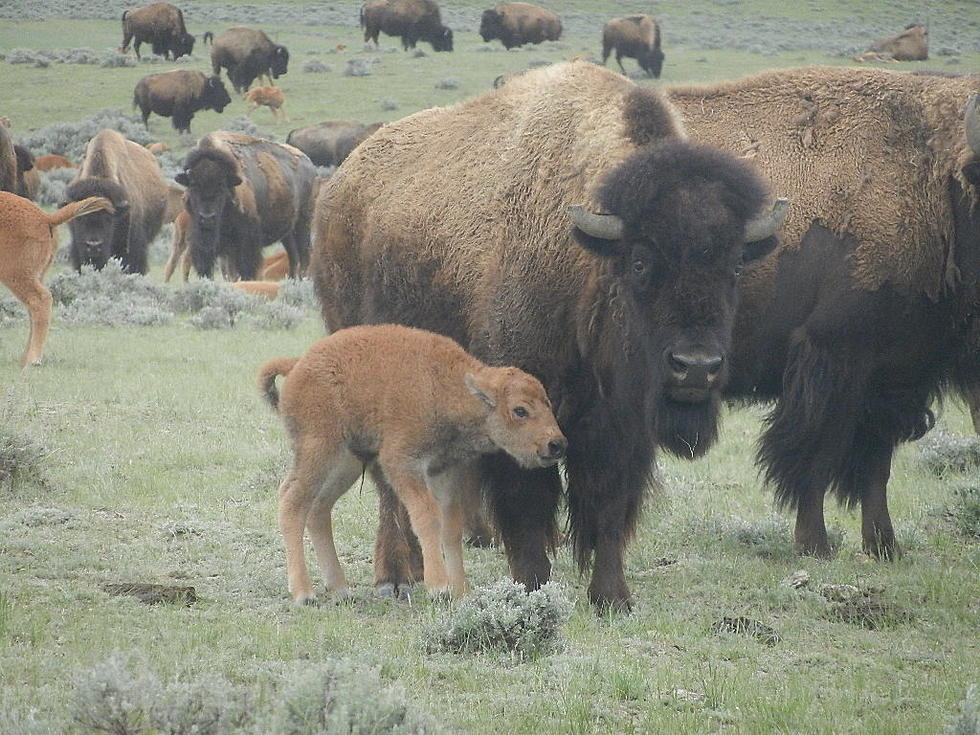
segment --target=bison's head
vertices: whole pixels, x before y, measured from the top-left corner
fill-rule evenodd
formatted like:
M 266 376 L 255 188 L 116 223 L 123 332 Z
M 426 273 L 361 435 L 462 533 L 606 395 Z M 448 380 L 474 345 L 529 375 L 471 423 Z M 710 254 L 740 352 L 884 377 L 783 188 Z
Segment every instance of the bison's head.
M 767 188 L 747 163 L 709 147 L 673 140 L 637 152 L 608 175 L 597 195 L 604 215 L 573 208 L 574 236 L 582 246 L 606 260 L 601 281 L 608 320 L 606 327 L 591 325 L 583 328 L 600 332 L 589 339 L 603 341 L 602 330 L 618 329 L 620 346 L 608 348 L 615 353 L 626 350 L 629 367 L 615 372 L 632 383 L 638 380 L 647 386 L 650 404 L 643 409 L 653 421 L 661 444 L 675 453 L 692 457 L 700 454 L 713 442 L 719 393 L 727 378 L 727 364 L 736 305 L 736 278 L 746 262 L 765 255 L 774 244 L 775 223 L 763 213 Z
M 431 40 L 431 44 L 435 52 L 449 52 L 453 51 L 453 33 L 451 29 L 445 26 L 440 26 L 435 32 Z
M 494 9 L 486 9 L 482 15 L 479 33 L 484 42 L 488 42 L 492 40 L 500 37 L 501 33 L 503 17 L 499 12 Z
M 289 53 L 286 47 L 281 45 L 275 45 L 270 67 L 270 71 L 272 78 L 276 78 L 287 73 L 289 57 Z
M 204 109 L 212 109 L 219 113 L 231 102 L 230 96 L 219 76 L 212 76 L 206 79 L 202 100 Z
M 191 56 L 195 42 L 194 36 L 185 32 L 176 36 L 171 43 L 171 50 L 174 61 L 182 56 Z
M 195 268 L 202 277 L 212 277 L 214 264 L 220 249 L 223 220 L 228 209 L 234 206 L 235 189 L 242 181 L 238 174 L 236 165 L 229 154 L 212 149 L 193 149 L 185 159 L 184 170 L 175 177 L 175 181 L 186 188 L 185 208 L 190 216 L 191 256 Z
M 117 183 L 105 178 L 90 177 L 74 181 L 67 187 L 65 203 L 79 201 L 91 196 L 101 196 L 111 200 L 115 212 L 111 213 L 104 210 L 74 218 L 69 224 L 71 239 L 71 258 L 76 269 L 88 264 L 98 269 L 103 268 L 111 257 L 125 253 L 129 235 L 129 202 L 126 193 Z
M 661 74 L 663 62 L 665 57 L 664 53 L 658 48 L 655 48 L 642 53 L 638 61 L 641 67 L 649 74 L 655 78 L 659 78 Z

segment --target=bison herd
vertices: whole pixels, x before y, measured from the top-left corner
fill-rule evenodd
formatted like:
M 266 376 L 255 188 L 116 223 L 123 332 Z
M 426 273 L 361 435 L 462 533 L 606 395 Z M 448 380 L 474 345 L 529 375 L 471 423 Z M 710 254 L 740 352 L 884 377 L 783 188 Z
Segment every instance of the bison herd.
M 48 216 L 22 199 L 39 164 L 0 127 L 0 188 L 10 192 L 0 208 L 0 276 L 30 310 L 31 332 L 24 364 L 40 361 L 51 301 L 40 280 L 53 258 L 52 226 L 68 221 L 74 268 L 118 258 L 128 272 L 146 273 L 146 246 L 167 221 L 199 274 L 251 281 L 273 267 L 261 251 L 277 241 L 284 247 L 280 276 L 311 276 L 331 336 L 301 358 L 277 358 L 260 369 L 260 388 L 282 416 L 293 440 L 294 464 L 280 491 L 280 527 L 287 550 L 289 589 L 297 603 L 314 599 L 301 551 L 304 527 L 311 533 L 328 589 L 342 594 L 348 588 L 333 545 L 331 507 L 365 468 L 379 487 L 381 508 L 374 562 L 378 590 L 392 593 L 421 578 L 431 590 L 467 591 L 460 550 L 464 515 L 477 527 L 481 507 L 502 543 L 514 578 L 532 589 L 548 581 L 564 504 L 575 560 L 590 576 L 588 597 L 598 610 L 629 610 L 633 604 L 623 561 L 661 450 L 691 459 L 705 455 L 716 440 L 719 408 L 724 400 L 772 402 L 756 460 L 780 504 L 796 511 L 795 544 L 801 554 L 830 555 L 823 512 L 826 493 L 862 510 L 862 547 L 871 556 L 890 560 L 902 554 L 886 502 L 893 451 L 932 428 L 934 400 L 954 390 L 971 402 L 980 432 L 980 85 L 978 77 L 823 67 L 771 71 L 733 82 L 653 90 L 591 62 L 577 60 L 502 78 L 498 89 L 450 107 L 427 109 L 386 125 L 333 120 L 290 131 L 286 145 L 225 131 L 198 140 L 170 186 L 151 152 L 109 129 L 93 137 L 60 211 Z M 186 132 L 195 111 L 229 105 L 221 69 L 242 94 L 262 75 L 274 80 L 287 72 L 289 51 L 258 30 L 237 26 L 210 38 L 213 76 L 185 69 L 143 77 L 134 93 L 144 121 L 155 112 Z M 433 0 L 369 0 L 360 11 L 366 41 L 382 33 L 452 52 L 453 38 Z M 556 13 L 512 1 L 484 11 L 479 34 L 508 48 L 559 38 L 562 26 Z M 664 62 L 659 25 L 646 14 L 612 19 L 602 28 L 602 59 L 633 57 L 644 72 L 658 78 Z M 194 45 L 178 9 L 158 3 L 123 14 L 124 46 L 145 42 L 170 59 L 189 53 Z M 262 87 L 252 104 L 283 104 L 276 87 Z M 330 179 L 317 179 L 316 166 L 339 166 Z M 274 381 L 286 375 L 281 401 Z

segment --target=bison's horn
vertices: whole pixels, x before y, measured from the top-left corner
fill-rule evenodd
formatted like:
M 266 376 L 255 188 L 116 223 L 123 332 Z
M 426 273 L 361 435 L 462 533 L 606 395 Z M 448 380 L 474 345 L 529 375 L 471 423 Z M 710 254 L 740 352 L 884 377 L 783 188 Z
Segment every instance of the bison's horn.
M 748 222 L 745 229 L 745 242 L 756 242 L 770 237 L 776 233 L 784 221 L 789 211 L 789 200 L 785 198 L 778 198 L 774 202 L 770 211 L 763 214 Z
M 980 94 L 974 93 L 967 101 L 965 110 L 964 119 L 967 140 L 971 148 L 976 155 L 980 156 Z
M 587 210 L 581 205 L 570 205 L 567 211 L 576 226 L 588 235 L 601 239 L 612 240 L 622 239 L 624 226 L 621 218 L 615 215 L 607 214 L 597 214 Z

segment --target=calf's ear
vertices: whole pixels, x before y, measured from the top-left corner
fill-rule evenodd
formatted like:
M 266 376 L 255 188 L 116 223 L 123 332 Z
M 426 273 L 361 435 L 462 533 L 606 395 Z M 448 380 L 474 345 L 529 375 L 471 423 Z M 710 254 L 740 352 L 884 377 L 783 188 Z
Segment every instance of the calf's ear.
M 491 410 L 495 407 L 496 403 L 494 386 L 492 382 L 489 378 L 488 371 L 484 370 L 477 373 L 466 373 L 464 376 L 464 382 L 467 388 L 472 394 L 478 398 Z

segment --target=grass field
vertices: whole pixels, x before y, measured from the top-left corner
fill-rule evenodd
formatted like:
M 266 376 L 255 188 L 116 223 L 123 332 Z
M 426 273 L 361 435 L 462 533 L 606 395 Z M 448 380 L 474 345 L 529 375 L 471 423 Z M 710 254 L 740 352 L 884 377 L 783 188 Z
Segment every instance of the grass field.
M 377 673 L 383 688 L 452 733 L 938 733 L 947 728 L 971 685 L 980 685 L 980 545 L 962 529 L 969 489 L 978 495 L 977 447 L 962 405 L 946 402 L 937 432 L 899 451 L 891 481 L 891 511 L 907 556 L 881 565 L 860 554 L 860 519 L 833 508 L 827 520 L 839 548 L 832 562 L 798 558 L 792 553 L 790 519 L 776 513 L 751 461 L 765 406 L 726 408 L 720 444 L 696 464 L 665 457 L 626 566 L 637 604 L 633 614 L 596 618 L 567 548 L 557 554 L 554 577 L 575 605 L 557 652 L 524 662 L 506 656 L 426 653 L 424 633 L 448 608 L 419 592 L 407 603 L 377 599 L 370 584 L 377 497 L 368 483 L 347 493 L 334 513 L 338 550 L 355 591 L 352 603 L 299 609 L 288 603 L 282 547 L 275 521 L 276 491 L 289 459 L 282 428 L 254 389 L 254 369 L 269 356 L 300 353 L 324 331 L 314 307 L 301 323 L 295 329 L 195 329 L 183 316 L 156 327 L 83 326 L 55 317 L 43 367 L 23 371 L 15 366 L 27 336 L 24 320 L 0 320 L 0 460 L 9 436 L 26 446 L 19 463 L 40 457 L 41 477 L 0 484 L 0 733 L 96 732 L 79 714 L 110 699 L 105 686 L 93 695 L 92 672 L 109 660 L 124 663 L 133 681 L 151 673 L 162 688 L 196 684 L 220 698 L 229 686 L 247 694 L 252 712 L 275 712 L 289 683 L 330 662 Z M 252 115 L 256 124 L 282 138 L 290 128 L 332 118 L 387 120 L 482 93 L 499 73 L 597 51 L 600 19 L 637 10 L 617 3 L 565 2 L 568 35 L 557 43 L 510 52 L 483 44 L 475 32 L 481 5 L 444 3 L 444 18 L 457 30 L 455 52 L 415 57 L 384 37 L 381 50 L 363 50 L 355 7 L 186 2 L 191 32 L 232 25 L 221 17 L 259 23 L 292 51 L 290 73 L 282 79 L 290 122 L 276 125 L 266 109 Z M 875 38 L 929 16 L 933 48 L 949 51 L 925 67 L 980 72 L 980 22 L 974 2 L 932 3 L 910 19 L 903 3 L 730 1 L 644 7 L 663 19 L 667 60 L 661 84 L 734 77 L 767 68 L 813 63 L 842 65 L 863 32 Z M 74 122 L 105 108 L 128 109 L 136 80 L 170 65 L 150 62 L 121 68 L 60 64 L 39 68 L 0 61 L 0 114 L 11 117 L 15 137 L 54 122 Z M 99 18 L 15 18 L 15 1 L 0 7 L 0 49 L 112 49 L 120 40 L 117 5 L 99 6 Z M 198 598 L 194 605 L 148 605 L 104 590 L 112 582 L 192 585 Z M 467 571 L 474 585 L 491 584 L 508 574 L 499 549 L 467 549 Z M 202 732 L 321 732 L 312 726 L 288 728 L 271 716 L 244 724 L 222 723 Z M 218 128 L 246 108 L 238 98 L 224 114 L 200 113 L 191 125 L 196 136 Z M 182 153 L 194 142 L 176 137 L 168 121 L 153 117 L 150 131 Z M 966 457 L 963 468 L 936 473 L 928 451 Z M 351 58 L 378 58 L 366 78 L 342 75 Z M 138 722 L 116 732 L 193 732 L 173 720 L 169 729 Z M 303 73 L 303 62 L 316 57 L 332 68 L 326 73 Z M 782 582 L 799 569 L 809 573 L 809 584 L 797 589 Z M 356 705 L 370 709 L 381 699 L 365 692 L 350 695 Z M 200 51 L 182 67 L 207 69 L 206 52 Z M 330 25 L 306 24 L 320 12 Z M 160 281 L 159 254 L 149 277 Z M 45 16 L 45 3 L 23 3 Z M 757 626 L 724 625 L 741 617 Z M 827 598 L 852 595 L 850 606 Z

